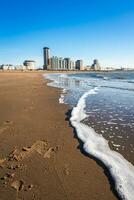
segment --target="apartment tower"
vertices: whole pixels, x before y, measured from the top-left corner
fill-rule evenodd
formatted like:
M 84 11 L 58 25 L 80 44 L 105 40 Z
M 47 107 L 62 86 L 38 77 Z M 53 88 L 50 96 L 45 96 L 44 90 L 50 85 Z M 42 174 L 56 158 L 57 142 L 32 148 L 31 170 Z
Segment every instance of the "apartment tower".
M 48 47 L 44 47 L 43 50 L 44 62 L 43 69 L 46 70 L 50 69 L 51 65 L 50 64 L 50 49 Z

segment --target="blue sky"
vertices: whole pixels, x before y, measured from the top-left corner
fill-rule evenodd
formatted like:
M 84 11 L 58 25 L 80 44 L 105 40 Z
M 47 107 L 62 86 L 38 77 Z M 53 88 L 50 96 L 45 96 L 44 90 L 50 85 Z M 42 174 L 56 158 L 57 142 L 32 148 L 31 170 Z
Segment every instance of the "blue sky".
M 46 46 L 50 47 L 52 55 L 67 57 L 71 57 L 74 59 L 84 59 L 86 64 L 91 64 L 93 59 L 98 58 L 102 66 L 112 66 L 119 67 L 123 66 L 134 67 L 134 1 L 130 0 L 67 0 L 16 0 L 0 0 L 0 64 L 5 63 L 21 64 L 26 59 L 33 59 L 37 60 L 39 66 L 43 64 L 42 48 Z

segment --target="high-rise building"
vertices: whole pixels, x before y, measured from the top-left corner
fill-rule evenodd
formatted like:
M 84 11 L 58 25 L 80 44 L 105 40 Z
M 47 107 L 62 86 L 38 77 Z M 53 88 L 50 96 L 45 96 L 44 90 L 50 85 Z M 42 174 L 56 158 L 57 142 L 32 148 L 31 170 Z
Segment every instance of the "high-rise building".
M 84 70 L 83 60 L 77 60 L 75 65 L 77 66 L 75 66 L 77 70 Z
M 44 59 L 44 63 L 43 68 L 44 70 L 51 69 L 50 60 L 50 49 L 48 47 L 44 47 L 43 50 Z
M 92 70 L 96 71 L 100 71 L 101 69 L 100 65 L 97 59 L 96 58 L 93 62 L 93 65 L 91 67 Z
M 69 69 L 71 70 L 75 70 L 75 63 L 72 59 L 70 62 L 70 68 Z
M 70 58 L 64 58 L 65 62 L 65 68 L 69 70 L 70 68 L 70 60 L 71 62 Z
M 51 65 L 51 69 L 54 70 L 55 68 L 54 69 L 55 64 L 54 60 L 54 56 L 50 58 Z
M 59 58 L 57 56 L 53 56 L 51 59 L 51 69 L 54 70 L 58 70 L 59 68 Z
M 64 58 L 62 61 L 62 69 L 65 70 L 66 70 L 66 60 Z
M 59 70 L 63 70 L 63 58 L 61 56 L 59 59 L 59 64 L 58 68 Z

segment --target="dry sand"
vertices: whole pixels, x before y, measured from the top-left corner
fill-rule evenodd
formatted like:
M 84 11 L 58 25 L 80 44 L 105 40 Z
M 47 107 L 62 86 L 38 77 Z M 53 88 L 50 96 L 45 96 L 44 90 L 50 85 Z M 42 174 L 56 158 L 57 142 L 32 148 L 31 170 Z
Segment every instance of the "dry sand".
M 59 104 L 58 100 L 60 92 L 58 89 L 47 87 L 47 80 L 44 80 L 41 73 L 0 73 L 0 200 L 64 200 L 89 200 L 113 200 L 117 198 L 113 192 L 109 181 L 100 163 L 97 164 L 95 160 L 90 158 L 81 151 L 81 144 L 75 136 L 73 128 L 69 126 L 68 117 L 66 114 L 69 108 L 68 106 Z

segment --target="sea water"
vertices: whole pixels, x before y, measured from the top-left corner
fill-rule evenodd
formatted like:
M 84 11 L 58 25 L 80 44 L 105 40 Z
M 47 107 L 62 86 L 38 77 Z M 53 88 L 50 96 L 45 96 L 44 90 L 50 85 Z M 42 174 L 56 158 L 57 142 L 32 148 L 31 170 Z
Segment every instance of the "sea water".
M 70 120 L 72 126 L 76 129 L 78 138 L 83 142 L 83 147 L 86 152 L 93 156 L 102 161 L 104 165 L 108 168 L 112 176 L 115 181 L 115 185 L 116 189 L 120 196 L 124 199 L 132 200 L 134 195 L 134 166 L 133 168 L 134 162 L 134 72 L 116 72 L 96 73 L 90 72 L 92 73 L 83 73 L 61 74 L 48 74 L 47 78 L 53 81 L 48 85 L 52 86 L 57 87 L 62 89 L 60 98 L 58 103 L 62 103 L 69 104 L 72 108 L 72 112 Z

